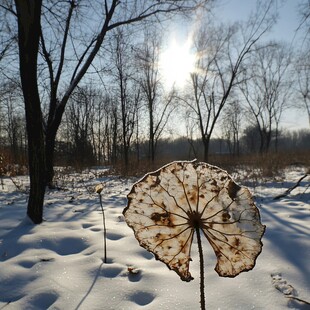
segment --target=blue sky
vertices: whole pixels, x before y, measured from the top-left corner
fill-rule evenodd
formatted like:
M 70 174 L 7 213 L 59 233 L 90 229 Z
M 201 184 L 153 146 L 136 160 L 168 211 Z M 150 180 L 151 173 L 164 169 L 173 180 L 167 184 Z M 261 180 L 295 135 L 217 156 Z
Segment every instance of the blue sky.
M 299 24 L 298 8 L 298 4 L 303 1 L 297 0 L 278 0 L 279 15 L 279 19 L 277 24 L 274 28 L 269 37 L 279 40 L 284 40 L 290 43 L 294 37 L 297 28 Z M 216 2 L 217 7 L 215 10 L 216 14 L 219 18 L 223 17 L 227 20 L 233 21 L 238 20 L 246 20 L 250 12 L 254 10 L 255 11 L 256 4 L 256 0 L 221 0 L 218 2 Z

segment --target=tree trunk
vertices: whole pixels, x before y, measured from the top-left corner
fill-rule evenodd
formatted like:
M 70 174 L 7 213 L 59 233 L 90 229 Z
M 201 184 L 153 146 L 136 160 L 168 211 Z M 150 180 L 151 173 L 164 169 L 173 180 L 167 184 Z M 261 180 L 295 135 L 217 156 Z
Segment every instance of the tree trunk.
M 208 161 L 209 155 L 209 147 L 210 139 L 209 137 L 205 137 L 204 135 L 203 139 L 204 151 L 204 160 L 207 164 Z
M 264 152 L 265 138 L 265 136 L 264 129 L 260 129 L 259 127 L 260 142 L 259 151 L 259 152 L 261 156 Z
M 46 132 L 45 141 L 46 163 L 46 185 L 50 188 L 54 188 L 53 177 L 54 179 L 54 157 L 55 149 L 56 133 L 52 132 L 51 133 L 51 129 Z
M 40 21 L 42 0 L 15 0 L 18 20 L 18 37 L 20 65 L 20 71 L 21 81 L 24 98 L 26 117 L 26 124 L 28 139 L 29 172 L 30 178 L 30 193 L 28 202 L 27 213 L 31 220 L 36 224 L 42 223 L 43 214 L 43 207 L 45 188 L 45 155 L 44 138 L 42 114 L 37 82 L 37 58 L 39 45 L 40 29 Z
M 54 179 L 54 161 L 55 147 L 57 132 L 61 122 L 64 112 L 66 104 L 69 98 L 68 96 L 64 96 L 60 104 L 56 104 L 58 103 L 55 95 L 54 98 L 55 102 L 52 102 L 51 105 L 55 105 L 56 107 L 52 114 L 50 113 L 47 124 L 45 134 L 45 141 L 46 163 L 46 167 L 45 172 L 46 176 L 45 183 L 49 188 L 54 188 L 53 177 Z
M 149 103 L 149 159 L 152 163 L 153 164 L 155 160 L 155 150 L 154 143 L 155 145 L 154 138 L 155 140 L 154 133 L 154 126 L 153 109 L 153 103 Z

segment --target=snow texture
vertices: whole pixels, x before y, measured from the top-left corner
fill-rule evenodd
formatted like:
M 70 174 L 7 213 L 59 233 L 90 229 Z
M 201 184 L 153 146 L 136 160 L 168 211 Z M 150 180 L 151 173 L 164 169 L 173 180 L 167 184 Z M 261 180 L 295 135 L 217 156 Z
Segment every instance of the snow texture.
M 195 279 L 190 282 L 182 282 L 175 272 L 171 271 L 151 254 L 139 245 L 132 231 L 125 222 L 122 213 L 127 204 L 126 197 L 136 180 L 107 177 L 93 177 L 99 171 L 93 171 L 88 173 L 67 175 L 63 182 L 67 190 L 58 190 L 48 191 L 45 198 L 44 221 L 41 225 L 33 225 L 26 216 L 27 196 L 20 188 L 28 190 L 28 178 L 24 177 L 15 178 L 14 183 L 8 178 L 3 178 L 0 188 L 0 309 L 8 310 L 23 309 L 113 309 L 117 310 L 146 309 L 192 310 L 199 309 L 199 265 L 197 244 L 194 237 L 191 253 L 191 274 Z M 255 196 L 255 202 L 260 212 L 262 223 L 266 226 L 262 251 L 253 270 L 241 274 L 235 278 L 220 278 L 213 268 L 216 264 L 216 257 L 211 247 L 205 239 L 203 246 L 205 259 L 206 309 L 228 310 L 261 309 L 279 310 L 284 309 L 309 309 L 310 295 L 310 207 L 309 178 L 304 179 L 299 186 L 286 197 L 279 200 L 272 199 L 294 184 L 305 173 L 301 168 L 287 169 L 285 178 L 280 181 L 265 180 L 261 181 L 246 179 L 247 185 Z M 104 185 L 101 195 L 106 217 L 107 235 L 107 263 L 103 263 L 103 237 L 102 216 L 98 194 L 94 189 L 99 183 Z M 17 190 L 16 184 L 22 185 Z

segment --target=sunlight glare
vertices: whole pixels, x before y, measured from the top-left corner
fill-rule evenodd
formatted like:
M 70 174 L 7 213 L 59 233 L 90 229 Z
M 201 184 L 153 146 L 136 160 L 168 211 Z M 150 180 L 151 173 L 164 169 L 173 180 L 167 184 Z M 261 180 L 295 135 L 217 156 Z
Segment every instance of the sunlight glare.
M 161 54 L 160 61 L 160 69 L 162 74 L 165 81 L 165 87 L 169 89 L 174 85 L 181 88 L 183 87 L 186 81 L 190 77 L 190 73 L 193 72 L 195 64 L 195 55 L 191 51 L 192 42 L 189 38 L 185 43 L 181 44 L 174 39 L 173 39 L 167 49 Z

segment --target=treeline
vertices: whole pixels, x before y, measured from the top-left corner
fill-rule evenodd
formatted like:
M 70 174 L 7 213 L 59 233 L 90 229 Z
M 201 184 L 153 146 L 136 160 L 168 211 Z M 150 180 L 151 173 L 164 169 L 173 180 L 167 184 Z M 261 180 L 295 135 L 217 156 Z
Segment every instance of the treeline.
M 98 165 L 122 166 L 124 172 L 140 162 L 162 162 L 181 159 L 196 159 L 205 160 L 205 146 L 204 141 L 199 134 L 198 120 L 189 111 L 187 105 L 181 104 L 184 98 L 180 97 L 181 92 L 172 92 L 165 111 L 160 104 L 153 116 L 153 128 L 150 132 L 150 111 L 141 94 L 126 92 L 126 106 L 120 99 L 122 88 L 118 91 L 114 88 L 109 91 L 102 91 L 91 84 L 83 87 L 78 87 L 69 100 L 57 137 L 55 145 L 55 165 L 80 167 L 80 168 Z M 306 129 L 295 131 L 284 130 L 274 122 L 270 122 L 269 127 L 254 122 L 245 106 L 237 105 L 235 101 L 227 105 L 218 122 L 217 135 L 221 138 L 211 138 L 208 147 L 208 155 L 221 155 L 237 157 L 245 155 L 292 152 L 308 152 L 310 148 L 310 131 Z M 3 86 L 2 101 L 0 108 L 0 152 L 5 163 L 11 167 L 15 164 L 26 166 L 28 161 L 26 125 L 20 89 L 12 83 L 8 83 Z M 261 114 L 257 113 L 257 118 L 264 120 L 263 108 Z M 153 140 L 149 138 L 153 133 Z
M 55 165 L 72 166 L 82 168 L 100 165 L 124 165 L 125 160 L 124 156 L 123 133 L 118 109 L 109 98 L 97 92 L 92 92 L 86 96 L 84 101 L 80 98 L 82 93 L 74 94 L 68 106 L 55 146 Z M 0 129 L 0 152 L 3 161 L 11 166 L 15 164 L 27 165 L 27 136 L 25 128 L 25 121 L 22 110 L 17 103 L 19 97 L 13 97 L 15 102 L 7 101 L 0 111 L 1 124 Z M 238 133 L 238 140 L 233 136 L 225 135 L 225 130 L 220 131 L 224 135 L 220 138 L 210 139 L 209 155 L 222 155 L 235 157 L 247 155 L 261 154 L 260 129 L 256 126 L 248 126 Z M 195 158 L 203 160 L 204 156 L 204 146 L 202 140 L 198 137 L 194 138 L 190 136 L 177 136 L 168 130 L 156 142 L 156 149 L 155 156 L 158 161 L 179 160 L 190 160 Z M 270 144 L 268 152 L 283 154 L 290 152 L 303 152 L 308 153 L 310 149 L 310 131 L 305 129 L 295 131 L 281 130 L 272 132 Z M 149 139 L 143 128 L 137 128 L 132 134 L 132 139 L 127 151 L 129 166 L 136 165 L 140 162 L 151 161 Z M 182 114 L 179 109 L 174 111 L 181 121 Z M 90 91 L 80 88 L 78 92 Z M 186 123 L 186 115 L 181 122 Z M 11 95 L 15 92 L 12 90 Z

